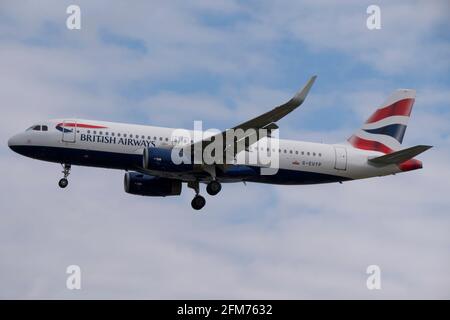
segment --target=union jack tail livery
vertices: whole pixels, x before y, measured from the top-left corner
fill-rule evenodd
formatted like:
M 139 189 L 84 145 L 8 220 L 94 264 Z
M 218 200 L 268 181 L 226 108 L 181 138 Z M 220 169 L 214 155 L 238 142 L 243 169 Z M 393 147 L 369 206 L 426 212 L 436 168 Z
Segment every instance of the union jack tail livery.
M 409 89 L 398 89 L 389 96 L 386 102 L 373 113 L 360 129 L 347 140 L 354 147 L 360 149 L 378 151 L 387 154 L 400 149 L 415 99 L 416 91 Z

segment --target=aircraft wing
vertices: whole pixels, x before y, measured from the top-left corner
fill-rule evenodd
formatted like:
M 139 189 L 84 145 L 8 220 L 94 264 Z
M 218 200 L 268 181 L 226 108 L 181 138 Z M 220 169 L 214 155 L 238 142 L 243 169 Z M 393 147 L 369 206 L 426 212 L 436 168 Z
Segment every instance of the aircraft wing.
M 304 101 L 311 88 L 314 83 L 317 76 L 313 76 L 302 89 L 297 92 L 294 97 L 287 102 L 261 115 L 232 128 L 233 129 L 241 129 L 245 130 L 251 128 L 264 128 L 270 124 L 275 122 L 281 119 L 294 110 L 300 106 Z
M 226 135 L 228 131 L 241 129 L 245 131 L 248 129 L 256 129 L 240 138 L 237 142 L 238 142 L 244 139 L 248 145 L 249 137 L 254 135 L 255 142 L 265 136 L 259 136 L 258 129 L 267 129 L 268 131 L 278 129 L 278 127 L 275 123 L 300 106 L 304 101 L 311 88 L 314 83 L 317 76 L 312 76 L 304 87 L 295 94 L 294 97 L 285 103 L 267 112 L 252 119 L 242 123 L 230 129 L 228 129 L 219 134 L 204 140 L 196 142 L 191 145 L 194 150 L 202 150 L 215 139 L 221 137 L 223 142 L 226 142 Z M 234 156 L 243 149 L 233 148 Z M 224 151 L 226 151 L 232 145 L 224 145 Z M 201 144 L 201 148 L 195 148 L 195 146 Z M 247 144 L 244 148 L 248 148 Z

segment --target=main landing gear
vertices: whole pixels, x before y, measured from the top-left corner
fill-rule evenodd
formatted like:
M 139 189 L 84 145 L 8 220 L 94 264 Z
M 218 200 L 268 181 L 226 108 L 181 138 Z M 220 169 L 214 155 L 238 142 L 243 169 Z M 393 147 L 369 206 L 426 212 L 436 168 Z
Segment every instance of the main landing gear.
M 193 182 L 188 182 L 188 187 L 194 189 L 194 190 L 196 194 L 192 201 L 191 200 L 191 205 L 194 210 L 199 210 L 203 208 L 205 206 L 206 202 L 205 198 L 199 194 L 200 189 L 199 187 L 199 183 L 200 182 L 197 181 Z M 214 195 L 218 194 L 221 190 L 221 184 L 214 180 L 210 182 L 209 182 L 206 189 L 208 194 L 213 195 Z
M 205 206 L 206 202 L 205 198 L 204 197 L 200 195 L 196 195 L 191 202 L 191 205 L 193 209 L 198 210 L 202 209 Z
M 222 188 L 220 183 L 214 180 L 210 182 L 209 182 L 207 186 L 206 190 L 209 195 L 216 195 L 221 191 L 221 187 Z
M 63 164 L 63 169 L 62 174 L 63 172 L 64 176 L 63 178 L 59 180 L 58 184 L 60 188 L 66 188 L 68 185 L 68 181 L 67 177 L 69 176 L 71 168 L 71 165 L 69 164 Z

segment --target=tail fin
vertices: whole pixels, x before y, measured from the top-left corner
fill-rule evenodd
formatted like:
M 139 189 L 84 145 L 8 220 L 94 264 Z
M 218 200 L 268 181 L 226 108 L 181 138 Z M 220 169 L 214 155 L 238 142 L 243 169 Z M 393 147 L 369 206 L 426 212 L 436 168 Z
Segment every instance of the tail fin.
M 392 93 L 384 104 L 375 111 L 358 131 L 353 134 L 348 141 L 352 146 L 359 149 L 379 151 L 387 154 L 400 149 L 415 99 L 416 91 L 409 89 L 398 89 Z

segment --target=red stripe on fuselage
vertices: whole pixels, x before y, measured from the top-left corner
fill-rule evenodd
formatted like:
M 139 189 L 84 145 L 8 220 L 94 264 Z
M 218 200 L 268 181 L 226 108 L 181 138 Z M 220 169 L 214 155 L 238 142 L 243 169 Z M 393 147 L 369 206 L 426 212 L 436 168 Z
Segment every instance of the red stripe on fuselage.
M 400 100 L 390 105 L 383 108 L 377 110 L 365 123 L 372 123 L 381 120 L 390 116 L 410 116 L 410 115 L 414 101 L 415 100 L 411 98 Z
M 108 127 L 96 125 L 92 125 L 79 123 L 60 123 L 56 126 L 71 127 L 85 128 L 96 129 L 104 129 Z

